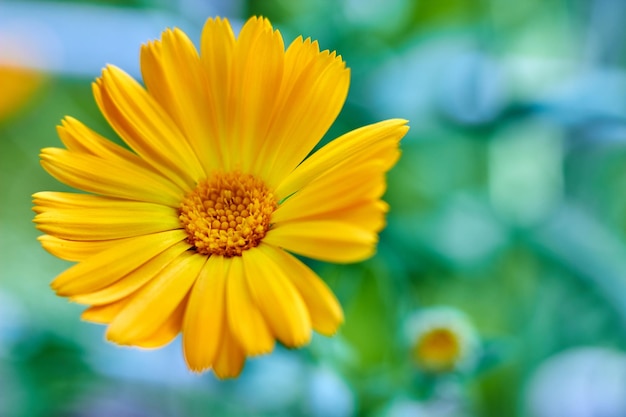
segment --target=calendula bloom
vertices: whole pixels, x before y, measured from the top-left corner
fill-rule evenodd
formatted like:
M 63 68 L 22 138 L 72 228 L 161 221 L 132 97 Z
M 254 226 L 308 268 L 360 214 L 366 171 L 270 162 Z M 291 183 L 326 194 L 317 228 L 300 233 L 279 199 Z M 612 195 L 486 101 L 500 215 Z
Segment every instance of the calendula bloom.
M 345 134 L 307 157 L 338 115 L 348 92 L 349 72 L 340 56 L 320 49 L 317 42 L 297 38 L 285 49 L 281 35 L 265 18 L 250 18 L 236 38 L 227 20 L 209 19 L 204 26 L 199 53 L 185 34 L 177 29 L 165 31 L 160 39 L 141 47 L 141 69 L 145 87 L 117 67 L 107 66 L 92 87 L 100 112 L 130 149 L 116 145 L 69 116 L 57 130 L 66 149 L 48 148 L 41 152 L 42 166 L 58 180 L 88 193 L 41 192 L 34 195 L 37 227 L 46 234 L 39 239 L 49 253 L 78 263 L 59 275 L 51 284 L 57 294 L 88 306 L 81 318 L 107 325 L 106 338 L 121 345 L 160 347 L 182 333 L 183 354 L 190 369 L 197 371 L 212 369 L 219 378 L 239 375 L 246 357 L 271 352 L 276 340 L 291 348 L 308 344 L 313 330 L 325 335 L 334 335 L 343 320 L 342 308 L 325 283 L 294 254 L 331 262 L 356 262 L 372 256 L 388 205 L 380 199 L 385 189 L 385 174 L 399 158 L 398 143 L 408 130 L 405 120 L 387 120 Z
M 478 338 L 476 332 L 467 317 L 461 312 L 455 309 L 446 307 L 436 307 L 419 311 L 408 318 L 405 331 L 411 348 L 411 357 L 417 365 L 427 372 L 440 373 L 458 370 L 468 370 L 476 361 L 478 346 Z

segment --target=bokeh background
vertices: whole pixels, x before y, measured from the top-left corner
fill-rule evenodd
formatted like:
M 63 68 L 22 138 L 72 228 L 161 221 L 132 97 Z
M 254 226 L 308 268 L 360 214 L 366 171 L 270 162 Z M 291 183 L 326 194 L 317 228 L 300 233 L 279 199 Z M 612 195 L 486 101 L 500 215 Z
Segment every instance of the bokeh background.
M 89 417 L 254 416 L 626 417 L 626 2 L 619 0 L 184 0 L 0 1 L 0 417 L 84 416 Z M 178 341 L 160 350 L 121 348 L 103 341 L 104 327 L 79 321 L 82 307 L 55 296 L 47 284 L 70 264 L 56 259 L 40 248 L 32 221 L 31 194 L 38 191 L 68 189 L 47 175 L 38 164 L 39 148 L 60 145 L 54 129 L 64 115 L 72 115 L 103 134 L 114 137 L 92 99 L 90 84 L 106 63 L 116 64 L 137 77 L 139 44 L 158 37 L 164 28 L 178 26 L 197 42 L 205 18 L 217 15 L 228 17 L 236 28 L 255 13 L 267 16 L 288 42 L 300 34 L 319 40 L 322 48 L 339 51 L 353 71 L 349 100 L 325 141 L 354 128 L 393 116 L 410 119 L 411 130 L 402 143 L 403 157 L 388 178 L 389 217 L 376 257 L 357 265 L 310 264 L 334 290 L 346 311 L 346 323 L 335 338 L 315 337 L 310 347 L 295 351 L 278 347 L 272 355 L 249 360 L 239 380 L 217 381 L 211 373 L 196 375 L 186 371 Z M 447 372 L 428 372 L 415 362 L 405 324 L 414 314 L 442 307 L 466 316 L 479 343 L 467 352 L 474 366 Z

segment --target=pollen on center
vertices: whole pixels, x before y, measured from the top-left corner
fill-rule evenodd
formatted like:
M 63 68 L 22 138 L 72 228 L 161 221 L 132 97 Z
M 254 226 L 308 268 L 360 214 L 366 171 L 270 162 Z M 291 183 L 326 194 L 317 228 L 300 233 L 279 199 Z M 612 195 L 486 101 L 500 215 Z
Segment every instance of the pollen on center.
M 207 179 L 200 182 L 194 190 L 187 195 L 180 205 L 179 218 L 188 235 L 188 241 L 198 253 L 209 255 L 219 255 L 227 257 L 240 256 L 244 251 L 257 246 L 263 238 L 270 227 L 271 215 L 278 205 L 273 194 L 262 181 L 251 175 L 237 172 L 215 173 Z

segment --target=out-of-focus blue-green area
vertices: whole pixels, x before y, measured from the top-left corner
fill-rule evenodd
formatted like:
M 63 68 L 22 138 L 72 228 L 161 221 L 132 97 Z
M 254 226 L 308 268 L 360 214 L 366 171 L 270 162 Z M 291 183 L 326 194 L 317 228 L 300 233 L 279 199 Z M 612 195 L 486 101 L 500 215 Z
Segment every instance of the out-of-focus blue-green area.
M 30 66 L 43 70 L 46 78 L 24 107 L 0 120 L 0 413 L 1 417 L 77 416 L 290 416 L 569 417 L 626 417 L 626 3 L 621 0 L 261 0 L 251 1 L 159 0 L 103 1 L 0 2 L 0 47 L 16 39 Z M 32 221 L 31 194 L 38 191 L 68 189 L 43 172 L 38 161 L 39 148 L 60 145 L 54 129 L 64 115 L 72 115 L 103 134 L 114 137 L 93 102 L 90 84 L 106 63 L 113 63 L 139 77 L 139 44 L 158 37 L 165 27 L 177 25 L 197 41 L 204 19 L 215 14 L 229 17 L 235 27 L 254 13 L 267 16 L 288 41 L 303 33 L 342 55 L 353 73 L 347 103 L 325 141 L 356 127 L 395 116 L 410 119 L 411 130 L 402 143 L 403 157 L 390 174 L 386 199 L 391 207 L 376 257 L 356 265 L 310 264 L 336 292 L 346 312 L 346 323 L 334 338 L 315 337 L 312 345 L 298 351 L 277 348 L 272 355 L 249 360 L 239 380 L 219 382 L 209 373 L 198 376 L 186 371 L 178 341 L 159 351 L 121 348 L 103 341 L 103 327 L 79 321 L 82 307 L 55 296 L 47 284 L 70 264 L 56 259 L 40 248 Z M 412 361 L 403 328 L 409 315 L 440 305 L 466 314 L 480 340 L 472 370 L 435 375 L 425 373 Z

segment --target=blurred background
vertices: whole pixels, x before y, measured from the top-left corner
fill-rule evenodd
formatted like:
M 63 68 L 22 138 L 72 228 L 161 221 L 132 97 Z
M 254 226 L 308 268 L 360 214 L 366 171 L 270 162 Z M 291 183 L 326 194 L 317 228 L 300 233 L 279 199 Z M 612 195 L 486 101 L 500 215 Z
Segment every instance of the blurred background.
M 4 417 L 76 416 L 97 417 L 241 416 L 610 417 L 626 417 L 626 2 L 619 0 L 169 0 L 18 1 L 0 0 L 0 415 Z M 31 193 L 67 189 L 45 173 L 37 161 L 40 147 L 61 146 L 54 129 L 64 115 L 72 115 L 103 134 L 114 137 L 93 101 L 90 84 L 106 63 L 114 64 L 139 77 L 139 44 L 158 37 L 165 27 L 179 26 L 197 43 L 205 18 L 217 15 L 229 18 L 236 29 L 255 13 L 268 17 L 288 42 L 300 34 L 319 40 L 322 49 L 338 50 L 353 72 L 348 102 L 324 142 L 359 126 L 395 116 L 410 119 L 411 130 L 402 143 L 403 157 L 390 174 L 386 199 L 392 207 L 375 258 L 349 266 L 309 262 L 339 296 L 347 321 L 335 338 L 315 337 L 310 347 L 295 351 L 278 347 L 272 355 L 249 360 L 239 380 L 217 381 L 211 373 L 196 375 L 186 371 L 178 340 L 161 350 L 124 349 L 103 341 L 104 327 L 79 321 L 82 308 L 54 295 L 47 284 L 69 265 L 41 250 L 32 222 Z

